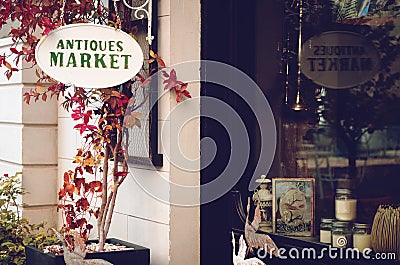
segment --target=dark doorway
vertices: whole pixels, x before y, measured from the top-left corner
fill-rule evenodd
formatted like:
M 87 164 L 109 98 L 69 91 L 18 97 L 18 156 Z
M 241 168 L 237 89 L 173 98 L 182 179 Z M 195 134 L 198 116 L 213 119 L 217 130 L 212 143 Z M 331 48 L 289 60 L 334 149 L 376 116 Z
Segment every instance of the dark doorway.
M 261 51 L 262 56 L 269 60 L 276 55 L 276 38 L 270 38 L 266 35 L 271 31 L 280 31 L 282 26 L 279 20 L 272 24 L 264 26 L 260 24 L 260 13 L 263 17 L 275 12 L 280 8 L 273 8 L 273 3 L 269 3 L 270 11 L 264 1 L 247 2 L 236 0 L 202 0 L 201 55 L 202 60 L 212 60 L 226 63 L 243 71 L 258 83 L 256 75 L 259 68 L 257 60 L 257 49 L 260 50 L 258 42 L 263 42 L 270 46 Z M 200 236 L 201 246 L 201 264 L 232 264 L 232 256 L 231 233 L 232 228 L 238 226 L 244 226 L 235 210 L 232 194 L 228 193 L 216 200 L 201 206 Z M 246 169 L 233 189 L 240 191 L 243 198 L 251 195 L 248 189 L 249 180 L 252 176 L 259 153 L 257 142 L 258 133 L 255 118 L 251 110 L 240 97 L 228 89 L 214 84 L 203 83 L 201 87 L 201 95 L 216 98 L 231 106 L 244 122 L 250 140 L 250 156 Z M 201 138 L 209 137 L 213 139 L 217 147 L 217 153 L 212 163 L 203 168 L 204 160 L 202 159 L 201 181 L 202 185 L 216 179 L 223 170 L 229 159 L 232 144 L 229 138 L 229 133 L 218 121 L 201 116 Z M 275 83 L 276 72 L 263 69 L 267 71 L 263 78 Z M 201 144 L 201 154 L 207 152 L 207 146 Z M 201 104 L 201 110 L 207 109 L 207 103 L 203 100 Z M 261 89 L 268 95 L 268 87 L 274 85 L 266 85 Z M 265 13 L 258 11 L 260 7 L 265 8 Z M 258 34 L 264 34 L 264 38 L 259 38 Z M 201 189 L 202 198 L 205 191 Z M 202 69 L 205 74 L 208 69 Z M 267 82 L 260 80 L 264 84 L 269 84 Z M 271 60 L 270 65 L 276 62 Z

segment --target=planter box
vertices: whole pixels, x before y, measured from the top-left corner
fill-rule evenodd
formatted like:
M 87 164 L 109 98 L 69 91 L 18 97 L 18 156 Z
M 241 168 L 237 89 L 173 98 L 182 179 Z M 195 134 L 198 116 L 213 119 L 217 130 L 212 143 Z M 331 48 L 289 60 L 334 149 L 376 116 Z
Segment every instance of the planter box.
M 106 241 L 107 243 L 120 244 L 130 248 L 135 248 L 132 250 L 127 250 L 104 252 L 91 253 L 87 253 L 85 260 L 86 259 L 103 259 L 108 261 L 116 265 L 134 264 L 137 265 L 150 265 L 150 249 L 144 247 L 120 240 L 111 238 Z M 65 265 L 63 256 L 57 256 L 49 253 L 45 253 L 41 250 L 35 247 L 27 246 L 26 249 L 26 265 Z M 95 241 L 88 241 L 91 242 L 97 242 Z

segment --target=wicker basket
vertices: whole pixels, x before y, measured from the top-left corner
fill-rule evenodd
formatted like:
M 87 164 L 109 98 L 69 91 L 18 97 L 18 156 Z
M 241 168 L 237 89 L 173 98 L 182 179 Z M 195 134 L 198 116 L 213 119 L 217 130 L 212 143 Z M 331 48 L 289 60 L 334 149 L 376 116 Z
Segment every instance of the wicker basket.
M 397 258 L 400 259 L 400 206 L 396 208 L 396 207 L 385 205 L 380 205 L 375 215 L 372 227 L 371 234 L 371 242 L 373 250 L 378 253 L 396 253 Z

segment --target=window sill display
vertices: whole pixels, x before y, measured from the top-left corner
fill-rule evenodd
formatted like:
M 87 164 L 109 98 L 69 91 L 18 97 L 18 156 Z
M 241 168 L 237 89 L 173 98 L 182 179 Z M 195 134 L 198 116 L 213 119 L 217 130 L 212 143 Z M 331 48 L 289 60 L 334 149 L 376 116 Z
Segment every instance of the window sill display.
M 129 128 L 136 127 L 140 128 L 144 114 L 138 112 L 138 108 L 149 98 L 149 83 L 155 81 L 149 77 L 160 71 L 164 89 L 174 91 L 177 103 L 189 97 L 188 84 L 178 80 L 175 70 L 167 68 L 163 60 L 150 48 L 145 64 L 149 65 L 125 83 L 112 87 L 84 88 L 58 82 L 40 70 L 35 70 L 38 80 L 34 88 L 24 94 L 24 101 L 28 104 L 32 101 L 45 101 L 54 97 L 62 102 L 61 106 L 71 113 L 71 117 L 76 123 L 74 129 L 79 131 L 84 141 L 83 146 L 78 149 L 73 161 L 74 167 L 64 173 L 61 188 L 58 193 L 58 209 L 62 214 L 64 223 L 62 230 L 65 241 L 74 246 L 73 233 L 78 233 L 85 242 L 94 226 L 90 222 L 90 218 L 97 218 L 97 229 L 99 252 L 104 250 L 113 215 L 118 190 L 129 173 L 124 139 L 124 131 Z M 108 25 L 116 30 L 120 29 L 135 38 L 136 29 L 127 18 L 121 21 L 116 3 L 112 12 L 99 1 L 92 0 L 36 1 L 37 2 L 7 0 L 0 3 L 0 27 L 10 22 L 20 22 L 9 31 L 13 41 L 9 54 L 0 55 L 0 65 L 5 71 L 6 78 L 10 79 L 15 72 L 24 70 L 17 67 L 22 60 L 33 68 L 36 64 L 35 50 L 41 38 L 37 34 L 38 30 L 42 30 L 42 36 L 46 36 L 61 26 L 79 23 L 91 23 Z M 135 96 L 140 93 L 145 94 L 140 98 Z

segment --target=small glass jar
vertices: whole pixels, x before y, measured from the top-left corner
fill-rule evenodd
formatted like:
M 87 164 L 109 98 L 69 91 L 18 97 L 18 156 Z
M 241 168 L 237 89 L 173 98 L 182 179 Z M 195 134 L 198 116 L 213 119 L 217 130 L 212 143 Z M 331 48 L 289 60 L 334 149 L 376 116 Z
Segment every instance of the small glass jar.
M 332 236 L 331 243 L 333 248 L 347 248 L 352 247 L 352 225 L 350 222 L 338 221 L 334 221 L 332 224 L 332 233 L 331 231 Z
M 350 189 L 336 189 L 335 202 L 335 216 L 337 220 L 344 221 L 352 221 L 356 219 L 356 209 L 357 201 L 355 197 L 353 195 Z
M 331 242 L 331 234 L 332 224 L 334 220 L 335 219 L 329 218 L 321 218 L 320 229 L 320 242 L 322 243 L 326 243 L 330 244 Z
M 353 247 L 357 249 L 358 251 L 362 252 L 367 248 L 371 249 L 372 248 L 371 243 L 371 227 L 369 224 L 361 223 L 355 223 L 353 227 Z

